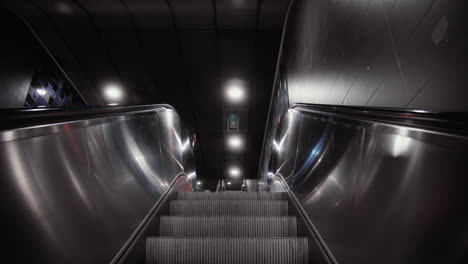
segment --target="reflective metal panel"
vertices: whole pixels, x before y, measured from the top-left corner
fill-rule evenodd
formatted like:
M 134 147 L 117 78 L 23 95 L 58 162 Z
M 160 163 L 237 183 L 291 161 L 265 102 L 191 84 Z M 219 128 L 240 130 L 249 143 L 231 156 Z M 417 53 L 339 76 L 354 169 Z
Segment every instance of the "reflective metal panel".
M 283 176 L 301 204 L 328 248 L 339 263 L 466 263 L 468 246 L 468 217 L 465 212 L 468 199 L 467 187 L 468 137 L 404 125 L 400 125 L 361 118 L 350 118 L 343 114 L 296 111 L 293 115 L 296 122 L 288 122 L 288 117 L 283 118 L 275 140 L 285 137 L 297 138 L 297 143 L 284 145 L 279 151 L 274 151 L 269 170 L 279 176 Z M 295 164 L 287 166 L 294 169 L 283 170 L 284 163 L 293 159 Z M 278 185 L 274 180 L 270 185 L 273 191 Z
M 15 255 L 16 262 L 57 263 L 109 263 L 127 241 L 162 194 L 167 190 L 177 175 L 185 175 L 188 181 L 195 178 L 191 144 L 182 145 L 189 142 L 177 113 L 170 109 L 161 108 L 142 113 L 127 113 L 111 117 L 83 120 L 1 131 L 0 136 L 0 159 L 2 206 L 8 228 L 4 241 L 11 241 L 9 248 L 12 252 L 22 250 L 25 254 Z M 186 183 L 177 184 L 179 189 L 189 190 Z

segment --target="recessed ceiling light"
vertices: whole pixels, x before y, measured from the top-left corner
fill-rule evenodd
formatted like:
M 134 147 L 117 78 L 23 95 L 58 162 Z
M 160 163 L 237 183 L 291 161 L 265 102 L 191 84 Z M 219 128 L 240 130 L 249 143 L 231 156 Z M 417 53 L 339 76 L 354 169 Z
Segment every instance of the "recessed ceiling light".
M 227 182 L 228 185 L 231 185 L 231 182 Z
M 228 137 L 228 141 L 227 141 L 229 148 L 234 149 L 232 150 L 237 150 L 241 148 L 242 148 L 243 142 L 242 138 L 238 135 L 232 135 Z
M 245 89 L 243 84 L 239 81 L 231 81 L 227 86 L 226 92 L 226 96 L 229 101 L 233 103 L 238 103 L 242 102 L 245 98 Z
M 115 84 L 109 84 L 105 86 L 104 90 L 104 94 L 107 100 L 112 101 L 117 101 L 121 99 L 123 95 L 122 88 L 119 86 Z
M 66 14 L 70 14 L 72 11 L 72 7 L 67 3 L 63 1 L 64 2 L 58 2 L 56 5 L 56 9 L 60 12 Z
M 229 172 L 230 176 L 237 177 L 241 175 L 241 172 L 239 168 L 237 167 L 231 167 L 229 170 Z
M 201 185 L 201 182 L 199 181 L 195 184 L 200 185 Z

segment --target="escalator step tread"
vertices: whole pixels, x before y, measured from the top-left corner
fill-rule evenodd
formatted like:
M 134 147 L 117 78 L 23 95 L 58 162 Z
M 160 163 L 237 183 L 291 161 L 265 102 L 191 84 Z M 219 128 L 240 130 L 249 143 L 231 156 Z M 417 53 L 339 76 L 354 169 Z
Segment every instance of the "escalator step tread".
M 297 236 L 297 222 L 296 217 L 238 217 L 234 216 L 228 217 L 220 217 L 192 216 L 188 217 L 184 216 L 161 216 L 160 221 L 160 231 L 159 235 L 163 236 L 184 237 L 293 237 Z
M 279 216 L 288 216 L 288 202 L 283 200 L 174 200 L 170 202 L 170 215 L 204 216 Z
M 177 196 L 177 200 L 286 200 L 285 193 L 279 192 L 231 192 L 179 192 Z
M 282 238 L 198 238 L 152 237 L 148 237 L 146 243 L 146 264 L 167 263 L 192 264 L 203 263 L 207 264 L 216 263 L 223 263 L 238 264 L 242 263 L 261 264 L 266 263 L 287 264 L 302 264 L 308 263 L 308 240 L 304 237 Z

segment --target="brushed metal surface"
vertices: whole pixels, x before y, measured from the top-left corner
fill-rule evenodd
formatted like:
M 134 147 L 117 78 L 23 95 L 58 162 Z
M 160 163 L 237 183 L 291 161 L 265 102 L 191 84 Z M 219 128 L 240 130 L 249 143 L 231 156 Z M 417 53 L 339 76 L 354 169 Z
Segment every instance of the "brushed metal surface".
M 284 177 L 291 190 L 296 196 L 328 248 L 339 263 L 466 263 L 468 244 L 468 217 L 466 213 L 467 191 L 468 137 L 401 125 L 335 115 L 331 113 L 308 113 L 290 109 L 285 115 L 276 134 L 271 159 L 268 174 L 262 177 L 262 181 L 268 183 L 271 189 L 283 191 L 274 179 L 275 175 Z M 286 142 L 279 148 L 274 147 L 281 141 Z
M 7 228 L 4 240 L 9 241 L 8 248 L 17 263 L 29 262 L 44 263 L 110 263 L 118 252 L 127 241 L 161 195 L 167 190 L 176 176 L 185 174 L 189 184 L 191 179 L 195 178 L 192 148 L 179 117 L 173 109 L 158 108 L 153 111 L 141 113 L 128 113 L 111 117 L 97 118 L 0 131 L 0 162 L 2 205 L 2 211 Z M 190 189 L 190 185 L 177 183 L 179 190 Z M 15 255 L 15 251 L 24 253 Z

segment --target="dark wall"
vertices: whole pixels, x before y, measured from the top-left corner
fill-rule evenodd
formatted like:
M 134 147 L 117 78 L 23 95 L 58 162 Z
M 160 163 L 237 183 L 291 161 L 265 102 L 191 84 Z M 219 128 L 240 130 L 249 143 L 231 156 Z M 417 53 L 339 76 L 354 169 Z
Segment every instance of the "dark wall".
M 14 17 L 4 11 L 0 11 L 1 15 L 7 20 L 15 23 L 1 23 L 0 27 L 2 34 L 2 41 L 0 41 L 0 88 L 1 92 L 0 101 L 0 107 L 6 108 L 23 107 L 32 78 L 34 70 L 34 65 L 38 62 L 34 55 L 34 50 L 38 47 L 31 41 L 30 34 L 24 27 L 21 27 L 19 21 Z
M 0 10 L 4 23 L 1 23 L 0 28 L 2 36 L 0 43 L 0 108 L 15 108 L 45 106 L 69 106 L 84 105 L 85 103 L 81 97 L 75 90 L 73 86 L 63 74 L 56 64 L 27 27 L 20 19 L 5 10 Z
M 300 102 L 307 103 L 433 109 L 460 111 L 468 110 L 468 91 L 467 87 L 465 50 L 467 45 L 465 22 L 466 1 L 460 0 L 362 0 L 358 1 L 342 0 L 298 0 L 291 11 L 284 52 L 283 66 L 288 85 L 290 103 Z

